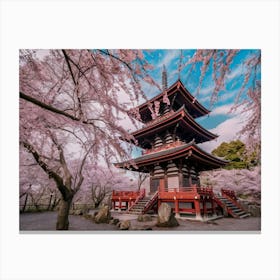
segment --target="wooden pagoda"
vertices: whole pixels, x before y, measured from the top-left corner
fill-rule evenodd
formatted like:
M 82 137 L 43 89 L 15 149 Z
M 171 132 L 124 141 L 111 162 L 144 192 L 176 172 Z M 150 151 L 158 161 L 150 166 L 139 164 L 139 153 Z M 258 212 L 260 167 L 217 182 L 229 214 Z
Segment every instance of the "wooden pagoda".
M 116 167 L 129 169 L 134 171 L 150 173 L 150 191 L 147 195 L 143 192 L 137 197 L 133 197 L 133 201 L 128 197 L 122 196 L 122 192 L 114 192 L 112 197 L 113 209 L 125 209 L 132 213 L 138 214 L 147 212 L 152 210 L 157 211 L 160 204 L 164 202 L 169 204 L 174 210 L 177 216 L 192 216 L 199 219 L 213 215 L 222 207 L 221 202 L 214 194 L 212 188 L 208 187 L 203 187 L 200 185 L 199 174 L 202 171 L 216 169 L 226 165 L 227 162 L 208 153 L 201 149 L 197 144 L 212 140 L 218 137 L 218 136 L 205 129 L 195 121 L 196 118 L 207 115 L 211 112 L 200 104 L 190 93 L 179 79 L 171 86 L 167 88 L 167 77 L 165 69 L 163 72 L 163 92 L 138 107 L 142 122 L 144 123 L 144 127 L 132 133 L 136 141 L 133 143 L 143 149 L 142 156 L 133 160 L 133 164 L 126 162 L 115 163 Z M 158 107 L 158 111 L 155 118 L 154 114 L 155 110 L 155 103 Z

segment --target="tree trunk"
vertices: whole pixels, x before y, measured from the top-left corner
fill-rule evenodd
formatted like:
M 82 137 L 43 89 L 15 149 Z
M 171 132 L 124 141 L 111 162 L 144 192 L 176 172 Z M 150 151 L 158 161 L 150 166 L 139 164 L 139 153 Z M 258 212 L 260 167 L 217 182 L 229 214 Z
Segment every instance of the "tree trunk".
M 52 197 L 53 196 L 51 193 L 50 197 L 49 202 L 47 209 L 47 211 L 49 211 L 51 207 Z
M 28 193 L 26 193 L 26 195 L 23 208 L 22 211 L 23 212 L 25 212 L 26 207 L 28 198 Z
M 58 200 L 55 195 L 53 202 L 51 206 L 51 211 L 54 211 L 55 207 L 59 204 L 61 199 L 59 198 Z
M 68 214 L 69 216 L 69 211 L 71 206 L 72 200 L 73 197 L 69 198 L 71 199 L 65 200 L 61 199 L 59 208 L 58 213 L 56 226 L 56 230 L 68 230 L 69 225 Z

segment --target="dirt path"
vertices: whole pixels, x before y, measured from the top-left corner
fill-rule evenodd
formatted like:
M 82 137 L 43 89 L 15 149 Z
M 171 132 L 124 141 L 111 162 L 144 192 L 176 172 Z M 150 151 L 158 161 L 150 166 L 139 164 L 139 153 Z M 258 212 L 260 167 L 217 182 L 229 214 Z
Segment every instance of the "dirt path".
M 245 231 L 252 231 L 256 232 L 261 230 L 261 218 L 257 217 L 251 217 L 243 219 L 224 218 L 215 220 L 210 222 L 204 222 L 185 220 L 178 220 L 180 225 L 179 227 L 173 228 L 159 228 L 155 226 L 156 221 L 156 217 L 153 217 L 153 220 L 149 222 L 138 222 L 136 216 L 132 216 L 116 213 L 112 213 L 113 216 L 122 220 L 131 220 L 131 230 L 137 230 L 147 228 L 152 228 L 152 231 L 159 231 L 161 232 L 166 231 L 170 232 L 183 231 L 189 232 L 194 231 L 228 231 L 232 232 Z M 20 231 L 55 231 L 56 218 L 57 214 L 56 212 L 43 212 L 41 213 L 28 213 L 20 214 Z M 70 226 L 69 231 L 115 231 L 119 230 L 116 226 L 105 224 L 97 224 L 80 216 L 69 215 Z

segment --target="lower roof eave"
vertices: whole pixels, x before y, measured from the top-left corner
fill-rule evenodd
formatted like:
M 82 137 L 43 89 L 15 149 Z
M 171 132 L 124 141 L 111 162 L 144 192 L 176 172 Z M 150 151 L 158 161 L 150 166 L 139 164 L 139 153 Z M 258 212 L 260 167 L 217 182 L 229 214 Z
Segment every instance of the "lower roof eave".
M 155 164 L 170 161 L 168 160 L 184 159 L 196 165 L 197 169 L 201 169 L 201 171 L 211 170 L 220 168 L 228 164 L 228 161 L 223 160 L 216 157 L 204 151 L 196 145 L 192 143 L 189 143 L 175 148 L 145 155 L 137 158 L 133 160 L 134 165 L 127 163 L 129 162 L 116 163 L 115 166 L 120 168 L 124 168 L 130 170 L 142 172 L 149 172 L 147 171 L 142 171 L 147 167 Z

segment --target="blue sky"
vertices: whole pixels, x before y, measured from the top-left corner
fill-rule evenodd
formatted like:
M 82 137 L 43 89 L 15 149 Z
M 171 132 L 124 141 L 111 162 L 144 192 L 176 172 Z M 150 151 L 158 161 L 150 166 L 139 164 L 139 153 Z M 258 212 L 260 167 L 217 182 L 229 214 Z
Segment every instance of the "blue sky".
M 238 138 L 237 134 L 244 123 L 244 117 L 237 112 L 233 113 L 229 113 L 230 109 L 234 103 L 236 97 L 242 86 L 244 79 L 244 73 L 247 67 L 244 63 L 249 57 L 257 54 L 261 50 L 240 50 L 234 58 L 230 67 L 230 72 L 227 76 L 224 90 L 219 93 L 219 98 L 215 104 L 210 104 L 210 100 L 214 85 L 212 77 L 212 67 L 207 71 L 198 95 L 197 90 L 199 83 L 201 63 L 197 63 L 193 70 L 187 75 L 190 65 L 185 67 L 180 74 L 180 79 L 192 95 L 196 96 L 198 101 L 212 112 L 207 116 L 196 119 L 202 126 L 219 135 L 219 139 L 211 143 L 207 143 L 203 144 L 205 149 L 209 152 L 223 141 L 229 141 Z M 166 66 L 168 78 L 168 87 L 178 79 L 178 67 L 181 50 L 177 49 L 169 50 L 166 49 L 162 50 L 150 50 L 144 51 L 144 56 L 147 61 L 155 67 L 148 72 L 160 86 L 161 84 L 161 77 L 163 65 Z M 143 88 L 146 95 L 149 99 L 159 93 L 158 89 L 143 82 Z M 196 50 L 183 50 L 183 63 L 187 62 L 193 55 Z M 246 98 L 246 89 L 241 98 Z M 260 70 L 257 74 L 258 79 L 260 79 Z M 247 85 L 249 88 L 252 78 Z

